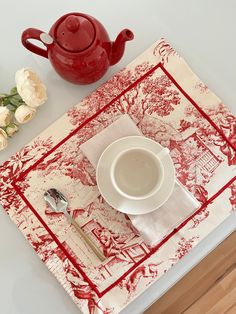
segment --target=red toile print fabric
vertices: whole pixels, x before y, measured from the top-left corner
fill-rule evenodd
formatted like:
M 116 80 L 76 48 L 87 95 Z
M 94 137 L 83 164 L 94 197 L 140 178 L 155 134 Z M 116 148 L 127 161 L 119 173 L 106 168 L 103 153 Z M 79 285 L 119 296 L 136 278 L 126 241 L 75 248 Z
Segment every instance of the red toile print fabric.
M 1 202 L 6 212 L 22 233 L 48 268 L 56 277 L 83 313 L 118 313 L 167 271 L 234 211 L 236 210 L 236 184 L 235 180 L 236 158 L 236 119 L 225 106 L 199 79 L 191 70 L 185 62 L 165 40 L 161 39 L 136 59 L 58 120 L 1 166 L 0 196 Z M 136 232 L 127 216 L 116 211 L 107 204 L 99 194 L 96 184 L 94 168 L 80 150 L 80 145 L 108 126 L 124 114 L 128 114 L 144 135 L 169 148 L 175 165 L 178 180 L 188 189 L 202 205 L 197 210 L 154 247 L 150 248 Z M 62 214 L 55 214 L 44 204 L 43 193 L 50 187 L 58 188 L 69 200 L 69 211 L 86 232 L 103 251 L 107 258 L 103 263 L 99 261 Z

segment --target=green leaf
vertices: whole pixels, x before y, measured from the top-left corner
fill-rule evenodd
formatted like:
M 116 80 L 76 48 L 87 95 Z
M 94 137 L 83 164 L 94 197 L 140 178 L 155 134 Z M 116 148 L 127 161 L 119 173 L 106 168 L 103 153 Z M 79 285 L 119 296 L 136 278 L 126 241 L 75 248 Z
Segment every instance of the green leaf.
M 11 105 L 12 104 L 14 106 L 15 106 L 19 107 L 22 103 L 22 102 L 21 98 L 20 100 L 14 97 L 10 97 L 9 100 Z
M 23 102 L 23 101 L 20 95 L 18 94 L 10 97 L 15 99 Z
M 13 87 L 10 91 L 10 94 L 16 94 L 17 92 L 17 87 Z
M 4 107 L 5 106 L 6 106 L 10 104 L 10 102 L 9 98 L 4 98 L 2 102 Z

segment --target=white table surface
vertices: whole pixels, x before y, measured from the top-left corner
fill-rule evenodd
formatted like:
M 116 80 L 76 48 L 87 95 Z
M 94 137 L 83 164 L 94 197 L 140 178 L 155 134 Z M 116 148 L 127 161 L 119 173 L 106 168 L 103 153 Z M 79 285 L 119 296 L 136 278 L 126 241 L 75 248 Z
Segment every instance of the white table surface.
M 158 0 L 140 1 L 135 0 L 123 1 L 95 0 L 91 1 L 81 0 L 34 1 L 30 0 L 0 0 L 0 36 L 1 40 L 0 51 L 0 92 L 7 92 L 14 84 L 14 75 L 16 70 L 22 67 L 30 66 L 39 74 L 48 88 L 49 100 L 38 112 L 37 117 L 30 123 L 24 126 L 21 130 L 11 141 L 7 150 L 0 153 L 0 164 L 42 131 L 54 121 L 113 74 L 128 63 L 153 43 L 161 37 L 166 37 L 200 77 L 225 103 L 236 114 L 236 95 L 235 91 L 236 79 L 236 22 L 235 18 L 236 6 L 235 0 L 194 0 L 162 1 Z M 88 86 L 76 86 L 66 82 L 56 75 L 47 60 L 29 53 L 21 45 L 20 41 L 21 33 L 25 28 L 32 27 L 39 28 L 47 32 L 55 20 L 65 13 L 78 11 L 91 14 L 102 22 L 113 40 L 122 28 L 128 27 L 135 32 L 135 40 L 127 45 L 124 57 L 119 64 L 112 67 L 106 75 L 100 81 Z M 47 269 L 15 226 L 0 208 L 0 314 L 78 314 L 79 311 L 53 276 Z M 232 232 L 236 229 L 236 212 L 198 245 L 194 249 L 155 284 L 125 309 L 121 314 L 139 314 L 159 297 L 188 271 Z

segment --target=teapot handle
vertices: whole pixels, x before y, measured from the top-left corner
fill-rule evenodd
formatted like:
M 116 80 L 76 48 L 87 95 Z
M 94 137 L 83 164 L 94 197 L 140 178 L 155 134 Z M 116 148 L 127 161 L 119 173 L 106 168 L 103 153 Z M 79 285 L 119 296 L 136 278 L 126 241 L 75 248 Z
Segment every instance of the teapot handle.
M 48 53 L 46 49 L 43 49 L 30 42 L 29 39 L 35 39 L 41 41 L 46 47 L 48 43 L 49 44 L 53 43 L 51 42 L 47 42 L 43 40 L 44 35 L 49 37 L 50 39 L 49 35 L 45 34 L 43 31 L 33 28 L 27 28 L 22 34 L 21 40 L 24 47 L 31 51 L 32 52 L 37 54 L 43 57 L 48 58 Z

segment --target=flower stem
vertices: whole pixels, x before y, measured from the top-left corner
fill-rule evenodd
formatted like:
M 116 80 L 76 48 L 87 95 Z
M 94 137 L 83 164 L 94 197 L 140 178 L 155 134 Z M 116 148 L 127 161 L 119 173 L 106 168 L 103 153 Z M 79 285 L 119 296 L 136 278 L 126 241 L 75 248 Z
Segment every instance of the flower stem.
M 15 94 L 11 94 L 6 96 L 1 97 L 2 99 L 7 98 L 8 98 L 18 95 L 18 93 L 13 93 Z

